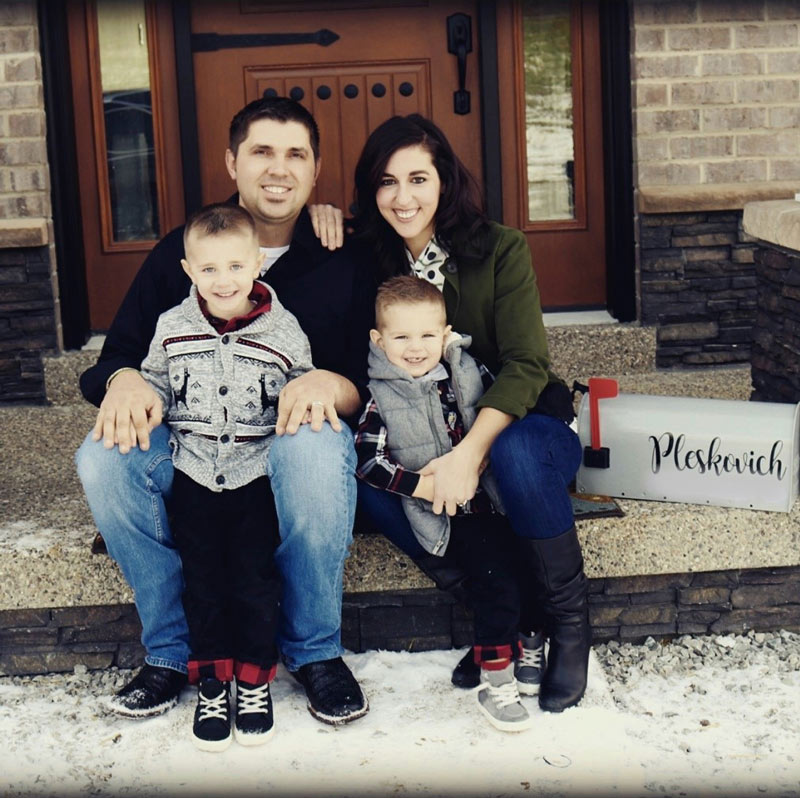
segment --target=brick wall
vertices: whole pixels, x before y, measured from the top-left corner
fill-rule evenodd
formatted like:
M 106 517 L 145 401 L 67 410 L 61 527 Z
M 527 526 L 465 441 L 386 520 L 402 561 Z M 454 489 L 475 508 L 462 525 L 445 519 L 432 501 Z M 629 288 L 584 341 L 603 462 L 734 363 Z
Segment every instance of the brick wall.
M 16 2 L 0 2 L 0 123 L 0 219 L 25 218 L 47 218 L 51 215 L 45 132 L 45 116 L 36 12 L 36 3 L 25 0 Z
M 45 400 L 41 352 L 59 346 L 58 295 L 56 287 L 45 126 L 45 115 L 36 8 L 32 0 L 0 1 L 0 402 Z
M 756 312 L 756 280 L 753 261 L 755 242 L 741 230 L 741 211 L 639 215 L 639 242 L 641 319 L 644 325 L 658 325 L 656 337 L 656 365 L 660 367 L 689 367 L 748 362 L 750 358 L 752 327 Z
M 633 94 L 636 170 L 638 187 L 742 183 L 800 179 L 800 5 L 794 0 L 632 0 Z
M 659 638 L 685 634 L 738 633 L 784 629 L 800 632 L 800 567 L 777 568 L 589 580 L 589 610 L 595 643 L 611 640 L 641 642 L 648 636 Z M 0 611 L 0 675 L 71 671 L 78 663 L 90 668 L 139 667 L 144 653 L 139 642 L 141 628 L 133 605 L 97 607 Z M 469 613 L 446 594 L 435 590 L 409 590 L 392 593 L 357 593 L 344 596 L 342 639 L 346 648 L 357 652 L 376 649 L 413 651 L 469 646 L 473 628 Z

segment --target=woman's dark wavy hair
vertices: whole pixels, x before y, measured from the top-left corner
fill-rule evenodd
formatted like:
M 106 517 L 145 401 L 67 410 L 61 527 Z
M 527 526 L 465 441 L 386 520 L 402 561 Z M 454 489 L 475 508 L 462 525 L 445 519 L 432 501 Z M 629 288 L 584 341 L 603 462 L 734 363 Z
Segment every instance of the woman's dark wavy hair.
M 397 150 L 420 145 L 429 152 L 442 184 L 442 193 L 434 218 L 436 235 L 441 244 L 457 258 L 458 253 L 454 249 L 454 236 L 457 231 L 471 238 L 487 221 L 483 208 L 481 196 L 475 179 L 456 155 L 444 134 L 434 123 L 418 114 L 403 117 L 395 116 L 382 123 L 370 135 L 363 149 L 355 170 L 355 207 L 354 226 L 357 236 L 368 249 L 369 254 L 377 260 L 377 277 L 379 282 L 391 276 L 408 272 L 403 241 L 381 215 L 376 203 L 376 195 L 388 162 Z

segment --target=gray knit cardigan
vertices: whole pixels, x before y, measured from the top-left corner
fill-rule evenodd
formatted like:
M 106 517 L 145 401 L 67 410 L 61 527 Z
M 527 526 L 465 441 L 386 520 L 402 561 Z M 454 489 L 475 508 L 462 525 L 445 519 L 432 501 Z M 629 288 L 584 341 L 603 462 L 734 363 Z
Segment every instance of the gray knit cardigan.
M 141 365 L 141 373 L 162 399 L 165 420 L 170 424 L 174 466 L 212 491 L 238 488 L 265 474 L 269 449 L 274 436 L 278 395 L 287 382 L 313 368 L 309 343 L 293 314 L 284 308 L 271 288 L 271 309 L 237 331 L 219 334 L 204 316 L 198 302 L 196 287 L 192 286 L 190 294 L 182 303 L 160 315 L 147 357 Z

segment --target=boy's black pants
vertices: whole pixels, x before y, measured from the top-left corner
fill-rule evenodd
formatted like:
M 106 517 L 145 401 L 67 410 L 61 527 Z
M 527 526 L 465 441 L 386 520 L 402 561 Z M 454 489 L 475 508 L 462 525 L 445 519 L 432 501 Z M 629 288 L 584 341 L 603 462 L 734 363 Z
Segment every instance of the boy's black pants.
M 243 682 L 259 683 L 271 680 L 278 658 L 276 637 L 281 591 L 280 576 L 274 560 L 274 552 L 279 542 L 278 521 L 269 481 L 266 476 L 237 489 L 212 492 L 176 469 L 172 492 L 173 534 L 182 562 L 184 581 L 183 603 L 189 629 L 192 658 L 188 669 L 193 682 L 206 675 L 230 681 L 232 669 Z
M 521 607 L 521 596 L 516 573 L 514 533 L 506 517 L 498 513 L 473 513 L 451 517 L 451 533 L 447 553 L 467 574 L 467 587 L 473 612 L 476 660 L 483 660 L 516 657 L 519 649 L 519 626 Z

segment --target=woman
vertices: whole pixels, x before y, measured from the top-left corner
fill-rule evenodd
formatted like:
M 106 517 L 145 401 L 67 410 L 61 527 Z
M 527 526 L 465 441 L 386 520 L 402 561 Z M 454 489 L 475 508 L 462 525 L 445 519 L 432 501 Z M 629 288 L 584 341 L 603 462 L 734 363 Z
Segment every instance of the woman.
M 577 437 L 567 423 L 573 416 L 568 389 L 550 369 L 538 292 L 526 240 L 520 232 L 489 221 L 482 211 L 475 181 L 455 154 L 443 133 L 430 121 L 418 115 L 388 119 L 370 134 L 355 170 L 356 230 L 372 254 L 378 283 L 393 275 L 413 273 L 430 281 L 443 291 L 449 322 L 455 331 L 472 336 L 471 353 L 497 377 L 478 403 L 479 413 L 467 436 L 447 454 L 431 461 L 422 472 L 434 475 L 434 512 L 455 514 L 459 505 L 473 498 L 484 463 L 490 461 L 506 511 L 516 536 L 517 559 L 525 568 L 528 593 L 537 593 L 547 620 L 545 631 L 550 641 L 548 664 L 538 695 L 543 710 L 560 711 L 579 702 L 585 690 L 591 635 L 588 619 L 586 578 L 568 490 L 582 455 Z M 397 496 L 359 484 L 360 499 L 390 538 L 417 560 L 419 553 Z M 528 617 L 532 619 L 536 609 L 529 599 Z

